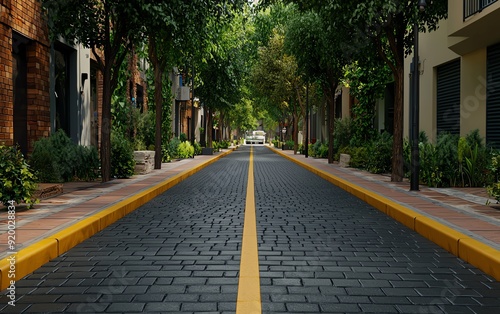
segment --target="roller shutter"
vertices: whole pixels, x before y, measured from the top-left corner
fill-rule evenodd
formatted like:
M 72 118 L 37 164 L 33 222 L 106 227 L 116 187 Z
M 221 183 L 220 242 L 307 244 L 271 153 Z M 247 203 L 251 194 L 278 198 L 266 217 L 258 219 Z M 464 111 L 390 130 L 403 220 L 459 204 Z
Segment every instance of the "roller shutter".
M 500 44 L 496 44 L 487 48 L 487 80 L 486 125 L 486 142 L 493 147 L 500 148 Z
M 446 132 L 453 134 L 460 134 L 460 59 L 456 60 L 451 62 L 437 67 L 437 133 Z

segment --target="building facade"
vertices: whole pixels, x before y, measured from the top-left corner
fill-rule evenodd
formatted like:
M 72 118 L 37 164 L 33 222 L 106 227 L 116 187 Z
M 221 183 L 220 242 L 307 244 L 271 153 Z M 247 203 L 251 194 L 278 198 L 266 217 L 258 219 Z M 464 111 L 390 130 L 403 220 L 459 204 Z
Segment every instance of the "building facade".
M 83 47 L 66 44 L 63 40 L 49 41 L 48 30 L 42 11 L 41 2 L 36 0 L 2 0 L 0 6 L 0 77 L 0 142 L 7 145 L 18 145 L 23 153 L 27 154 L 32 151 L 34 142 L 40 138 L 49 136 L 51 132 L 62 129 L 78 144 L 91 145 L 92 131 L 91 126 L 93 119 L 91 86 L 90 50 Z
M 448 19 L 440 21 L 438 30 L 430 33 L 421 33 L 419 37 L 420 45 L 419 53 L 420 67 L 420 130 L 425 131 L 430 139 L 435 139 L 440 132 L 447 132 L 464 136 L 477 128 L 488 145 L 500 148 L 500 34 L 496 30 L 500 25 L 500 0 L 461 0 L 459 1 L 448 1 Z M 405 126 L 409 125 L 408 121 L 410 86 L 410 66 L 412 55 L 406 60 L 405 93 Z
M 35 0 L 29 1 L 3 0 L 0 5 L 0 65 L 0 126 L 0 142 L 10 145 L 18 144 L 24 154 L 32 148 L 33 141 L 42 136 L 48 136 L 50 131 L 50 96 L 49 92 L 50 86 L 49 74 L 50 70 L 50 46 L 47 29 L 43 22 L 41 8 L 39 2 Z

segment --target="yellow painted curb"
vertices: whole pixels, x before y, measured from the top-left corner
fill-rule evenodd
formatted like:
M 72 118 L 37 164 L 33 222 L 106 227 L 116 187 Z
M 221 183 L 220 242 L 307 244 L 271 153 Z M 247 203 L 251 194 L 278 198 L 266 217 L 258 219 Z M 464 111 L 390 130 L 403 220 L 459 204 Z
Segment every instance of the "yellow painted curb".
M 52 259 L 58 256 L 57 240 L 53 239 L 44 239 L 21 250 L 15 254 L 15 262 L 12 269 L 11 266 L 10 257 L 1 260 L 0 265 L 1 285 L 0 290 L 8 288 L 11 280 L 15 279 L 16 281 L 31 273 Z M 11 268 L 16 278 L 9 278 L 9 272 Z
M 472 238 L 464 238 L 459 241 L 459 257 L 474 266 L 480 269 L 493 277 L 500 282 L 500 252 L 493 248 Z
M 31 273 L 52 259 L 62 254 L 118 220 L 185 179 L 209 165 L 231 153 L 235 149 L 233 148 L 216 156 L 213 158 L 202 163 L 191 169 L 186 170 L 161 182 L 156 185 L 131 196 L 124 200 L 105 208 L 99 212 L 64 229 L 19 251 L 16 255 L 15 269 L 16 273 L 15 277 L 16 281 Z M 0 260 L 0 291 L 9 287 L 10 283 L 9 273 L 10 263 L 9 257 Z M 17 232 L 23 232 L 19 228 Z
M 66 252 L 73 247 L 87 239 L 101 230 L 100 225 L 100 220 L 96 217 L 93 216 L 80 221 L 70 227 L 58 232 L 50 237 L 56 240 L 58 245 L 58 256 Z
M 422 217 L 416 217 L 415 222 L 415 230 L 420 234 L 426 238 L 437 244 L 451 253 L 457 256 L 459 255 L 459 241 L 465 237 L 465 235 L 461 233 L 430 218 L 421 216 Z
M 269 147 L 274 152 L 303 167 L 361 199 L 423 236 L 435 243 L 449 252 L 471 264 L 500 281 L 500 251 L 451 228 L 433 219 L 418 213 L 404 206 L 385 197 L 347 181 L 332 174 L 319 170 L 314 167 L 289 156 L 274 148 Z
M 365 197 L 365 202 L 382 212 L 386 214 L 387 214 L 387 206 L 386 199 L 375 193 L 370 191 L 367 191 Z
M 389 199 L 386 199 L 386 214 L 411 229 L 415 231 L 415 219 L 421 215 L 414 211 L 404 206 Z

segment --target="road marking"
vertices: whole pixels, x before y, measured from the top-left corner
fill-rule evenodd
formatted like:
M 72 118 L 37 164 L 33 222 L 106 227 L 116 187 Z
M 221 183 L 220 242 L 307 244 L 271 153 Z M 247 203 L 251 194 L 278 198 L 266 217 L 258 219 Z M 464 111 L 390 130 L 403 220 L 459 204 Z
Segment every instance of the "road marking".
M 257 237 L 255 198 L 253 158 L 253 148 L 250 149 L 250 154 L 246 200 L 244 220 L 242 246 L 239 281 L 238 286 L 238 294 L 236 308 L 236 314 L 261 313 L 260 277 L 259 272 L 258 250 Z

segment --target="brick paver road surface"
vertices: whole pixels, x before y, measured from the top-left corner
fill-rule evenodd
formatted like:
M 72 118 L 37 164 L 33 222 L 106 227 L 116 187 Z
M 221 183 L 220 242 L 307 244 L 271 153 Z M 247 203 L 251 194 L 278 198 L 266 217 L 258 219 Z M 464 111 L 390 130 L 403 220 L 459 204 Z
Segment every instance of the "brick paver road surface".
M 358 199 L 261 146 L 253 147 L 262 312 L 309 313 L 500 313 L 500 283 L 469 265 Z M 2 292 L 0 312 L 94 312 L 234 313 L 236 309 L 242 235 L 250 151 L 250 147 L 243 147 L 184 181 L 147 204 L 16 283 L 16 307 L 3 306 L 8 300 Z

